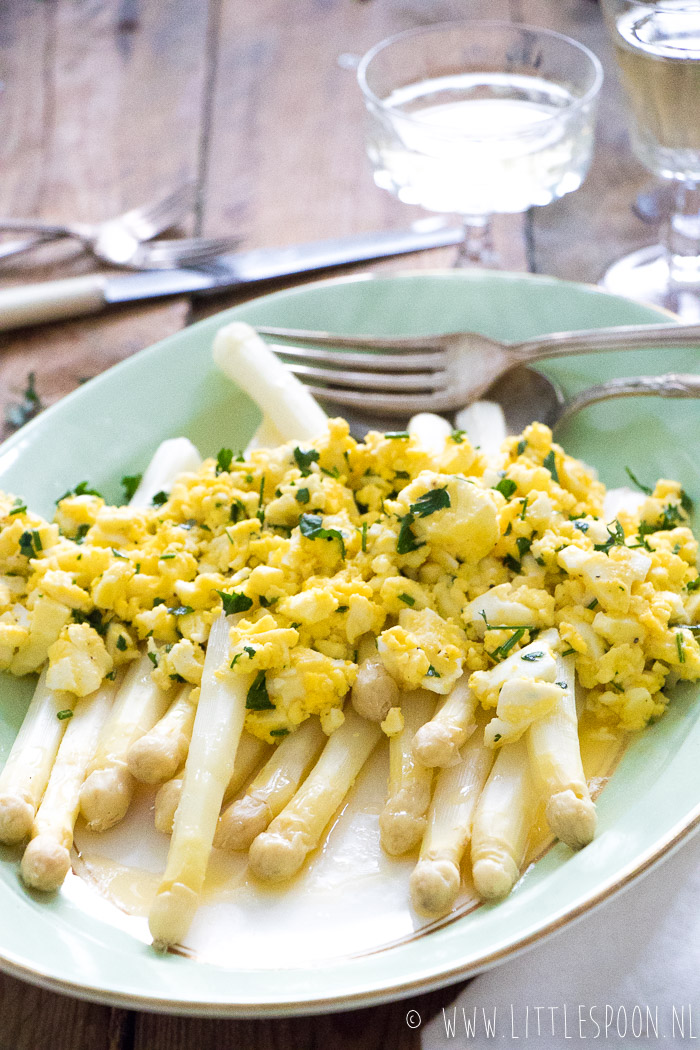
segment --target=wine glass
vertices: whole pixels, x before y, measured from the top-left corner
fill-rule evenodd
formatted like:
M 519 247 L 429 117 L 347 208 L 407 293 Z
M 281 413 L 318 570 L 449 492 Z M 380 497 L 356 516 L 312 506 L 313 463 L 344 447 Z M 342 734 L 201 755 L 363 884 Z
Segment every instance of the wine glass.
M 601 66 L 595 55 L 579 43 L 553 31 L 506 22 L 473 20 L 409 30 L 379 43 L 362 58 L 357 70 L 368 116 L 366 141 L 376 183 L 403 201 L 435 212 L 460 214 L 466 231 L 456 264 L 494 264 L 489 220 L 496 213 L 521 213 L 533 205 L 544 205 L 578 188 L 590 167 L 596 104 L 602 80 Z
M 658 3 L 647 0 L 604 0 L 604 13 L 615 47 L 620 77 L 629 108 L 631 144 L 638 158 L 652 172 L 675 185 L 675 209 L 666 227 L 665 242 L 637 251 L 613 264 L 600 281 L 607 289 L 671 309 L 687 320 L 700 320 L 700 0 L 667 0 Z

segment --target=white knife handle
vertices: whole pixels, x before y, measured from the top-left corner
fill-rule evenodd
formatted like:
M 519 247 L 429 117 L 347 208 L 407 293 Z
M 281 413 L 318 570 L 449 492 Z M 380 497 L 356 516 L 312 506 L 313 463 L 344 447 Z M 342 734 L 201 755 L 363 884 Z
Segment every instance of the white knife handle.
M 105 277 L 92 275 L 88 276 L 25 285 L 0 290 L 0 331 L 8 331 L 37 323 L 83 316 L 99 312 L 105 305 Z

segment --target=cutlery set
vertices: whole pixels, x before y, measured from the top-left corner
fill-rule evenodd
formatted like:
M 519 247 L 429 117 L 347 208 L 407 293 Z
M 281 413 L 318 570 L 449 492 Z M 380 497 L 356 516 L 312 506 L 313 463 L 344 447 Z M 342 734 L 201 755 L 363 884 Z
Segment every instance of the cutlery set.
M 405 230 L 367 233 L 280 248 L 235 252 L 239 237 L 161 239 L 159 235 L 180 223 L 193 208 L 196 184 L 188 180 L 164 197 L 97 224 L 73 223 L 57 224 L 31 219 L 0 219 L 0 230 L 27 234 L 22 239 L 0 243 L 0 264 L 52 242 L 74 239 L 99 262 L 134 272 L 123 275 L 95 274 L 0 289 L 0 331 L 95 314 L 114 304 L 189 294 L 210 296 L 281 278 L 459 243 L 462 229 L 428 221 Z M 258 327 L 261 335 L 285 341 L 272 347 L 319 398 L 348 408 L 401 417 L 421 411 L 450 412 L 470 403 L 519 366 L 561 355 L 700 344 L 700 324 L 658 324 L 552 334 L 519 343 L 502 343 L 471 331 L 414 338 L 336 335 L 328 332 Z M 700 376 L 670 374 L 663 376 L 626 377 L 593 387 L 567 402 L 551 382 L 540 376 L 535 416 L 558 425 L 586 406 L 610 398 L 636 396 L 700 398 Z M 292 339 L 305 345 L 287 345 Z

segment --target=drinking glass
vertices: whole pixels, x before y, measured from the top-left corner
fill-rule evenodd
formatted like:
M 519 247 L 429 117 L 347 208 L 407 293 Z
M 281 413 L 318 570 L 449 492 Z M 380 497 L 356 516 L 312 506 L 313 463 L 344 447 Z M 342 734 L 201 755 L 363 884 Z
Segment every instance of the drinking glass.
M 604 13 L 615 47 L 620 77 L 628 104 L 631 142 L 635 154 L 650 171 L 675 185 L 675 208 L 667 225 L 664 243 L 642 249 L 614 263 L 601 282 L 607 289 L 669 308 L 689 320 L 700 320 L 700 0 L 604 0 Z
M 598 59 L 584 45 L 552 31 L 507 22 L 474 20 L 409 30 L 379 43 L 364 56 L 357 70 L 368 116 L 366 141 L 376 183 L 402 200 L 434 212 L 460 214 L 466 231 L 457 264 L 493 264 L 489 219 L 496 213 L 520 213 L 535 205 L 544 205 L 578 188 L 590 167 L 596 103 L 603 75 Z

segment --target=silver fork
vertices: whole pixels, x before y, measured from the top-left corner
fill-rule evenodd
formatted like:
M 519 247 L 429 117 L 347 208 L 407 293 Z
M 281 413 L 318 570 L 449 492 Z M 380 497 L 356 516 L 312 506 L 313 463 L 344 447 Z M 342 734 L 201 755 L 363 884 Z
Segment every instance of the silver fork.
M 165 197 L 130 210 L 120 215 L 96 224 L 78 223 L 55 224 L 33 219 L 0 219 L 0 230 L 27 232 L 33 232 L 33 236 L 0 245 L 0 260 L 10 258 L 28 251 L 48 242 L 70 238 L 77 239 L 90 251 L 106 251 L 111 256 L 126 253 L 127 258 L 137 245 L 144 241 L 149 241 L 165 230 L 177 224 L 194 207 L 196 186 L 195 180 L 187 180 Z
M 349 408 L 395 416 L 408 416 L 420 411 L 444 412 L 459 408 L 484 394 L 498 378 L 517 366 L 552 357 L 624 350 L 656 349 L 700 345 L 700 325 L 654 324 L 557 333 L 519 342 L 501 342 L 475 332 L 452 333 L 411 337 L 348 336 L 307 330 L 257 326 L 259 334 L 275 339 L 290 339 L 308 344 L 304 347 L 273 344 L 272 349 L 285 359 L 290 369 L 320 398 Z

